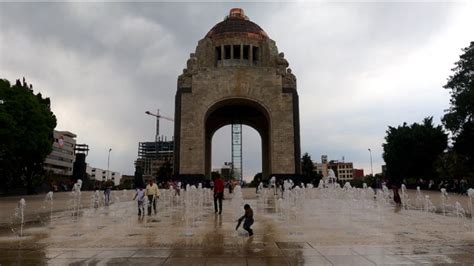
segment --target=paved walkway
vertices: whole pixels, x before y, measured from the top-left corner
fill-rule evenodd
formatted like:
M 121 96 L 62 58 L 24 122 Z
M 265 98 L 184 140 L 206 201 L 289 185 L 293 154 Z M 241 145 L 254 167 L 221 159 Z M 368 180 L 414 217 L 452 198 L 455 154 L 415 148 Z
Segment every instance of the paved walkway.
M 209 202 L 190 220 L 183 216 L 183 206 L 163 198 L 159 201 L 159 214 L 141 219 L 137 217 L 135 203 L 130 201 L 118 202 L 110 206 L 97 209 L 83 209 L 79 217 L 71 216 L 70 212 L 55 212 L 52 223 L 47 220 L 26 227 L 22 239 L 5 231 L 0 234 L 0 265 L 16 264 L 37 265 L 45 264 L 60 265 L 72 264 L 111 265 L 149 264 L 154 265 L 320 265 L 437 264 L 460 264 L 471 265 L 474 261 L 474 227 L 471 220 L 412 210 L 403 210 L 369 201 L 363 203 L 337 199 L 328 199 L 316 193 L 302 205 L 286 209 L 283 201 L 269 197 L 265 200 L 250 197 L 255 190 L 244 191 L 245 202 L 251 204 L 255 212 L 254 236 L 250 238 L 242 231 L 235 231 L 236 214 L 230 195 L 226 195 L 223 215 L 215 215 Z M 125 194 L 124 199 L 132 196 Z

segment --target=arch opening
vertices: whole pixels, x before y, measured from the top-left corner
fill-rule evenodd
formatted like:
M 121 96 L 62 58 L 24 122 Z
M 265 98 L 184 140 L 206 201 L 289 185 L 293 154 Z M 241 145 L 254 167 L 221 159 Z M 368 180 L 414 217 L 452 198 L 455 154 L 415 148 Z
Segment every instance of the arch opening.
M 221 101 L 211 106 L 206 114 L 205 119 L 205 176 L 210 177 L 212 166 L 212 139 L 217 130 L 225 126 L 239 123 L 250 127 L 256 130 L 260 136 L 261 140 L 261 153 L 262 175 L 265 179 L 270 173 L 271 166 L 270 139 L 270 128 L 271 126 L 268 112 L 266 110 L 263 106 L 256 102 L 251 100 L 238 98 L 234 98 Z
M 242 159 L 242 172 L 243 180 L 248 183 L 252 181 L 255 175 L 262 172 L 261 138 L 258 132 L 254 129 L 246 125 L 242 125 Z M 224 178 L 230 174 L 230 168 L 233 166 L 225 163 L 232 162 L 232 154 L 233 150 L 232 137 L 232 127 L 230 125 L 222 127 L 216 131 L 212 138 L 212 144 L 211 159 L 212 165 L 211 172 L 217 171 L 228 168 L 229 170 L 222 171 L 221 173 Z M 239 166 L 239 159 L 237 156 L 235 163 L 237 164 L 237 169 Z

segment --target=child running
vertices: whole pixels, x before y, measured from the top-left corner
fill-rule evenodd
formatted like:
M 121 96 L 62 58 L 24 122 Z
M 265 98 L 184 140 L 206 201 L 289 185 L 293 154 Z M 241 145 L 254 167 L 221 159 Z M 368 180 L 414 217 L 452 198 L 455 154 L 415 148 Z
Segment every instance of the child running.
M 253 215 L 253 211 L 249 204 L 245 204 L 244 207 L 245 213 L 243 216 L 238 219 L 238 223 L 236 227 L 236 231 L 237 230 L 242 222 L 243 221 L 244 221 L 243 228 L 249 233 L 249 237 L 253 236 L 253 230 L 250 228 L 251 226 L 254 222 Z
M 139 187 L 136 191 L 136 193 L 133 198 L 133 200 L 137 199 L 138 209 L 138 216 L 145 215 L 144 203 L 145 197 L 145 192 L 143 189 L 143 187 Z

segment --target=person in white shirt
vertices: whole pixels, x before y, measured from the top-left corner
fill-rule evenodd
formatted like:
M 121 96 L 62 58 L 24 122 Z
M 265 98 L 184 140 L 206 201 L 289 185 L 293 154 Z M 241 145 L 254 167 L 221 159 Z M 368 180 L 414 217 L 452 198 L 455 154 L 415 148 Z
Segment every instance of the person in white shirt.
M 133 199 L 134 201 L 135 199 L 137 200 L 138 208 L 138 216 L 146 215 L 145 214 L 144 208 L 145 192 L 142 187 L 139 187 L 136 191 L 135 195 Z

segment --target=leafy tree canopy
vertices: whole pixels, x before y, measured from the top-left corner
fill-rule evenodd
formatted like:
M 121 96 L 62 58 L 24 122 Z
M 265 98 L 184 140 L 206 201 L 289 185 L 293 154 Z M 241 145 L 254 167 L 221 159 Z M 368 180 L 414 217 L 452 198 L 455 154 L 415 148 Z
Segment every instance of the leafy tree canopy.
M 56 119 L 50 108 L 50 99 L 42 97 L 41 93 L 34 94 L 32 86 L 27 84 L 24 78 L 22 83 L 18 79 L 13 87 L 7 80 L 0 79 L 0 182 L 2 187 L 7 190 L 13 187 L 26 187 L 28 193 L 32 193 L 35 187 L 40 184 L 43 171 L 43 164 L 46 157 L 52 151 L 53 135 L 54 128 L 56 127 Z
M 444 131 L 441 126 L 434 126 L 432 116 L 424 119 L 421 124 L 415 123 L 408 125 L 405 122 L 402 126 L 394 127 L 389 126 L 385 139 L 386 143 L 383 144 L 383 159 L 385 160 L 387 168 L 387 174 L 389 178 L 394 181 L 400 181 L 406 178 L 419 178 L 432 179 L 436 177 L 436 170 L 435 163 L 439 157 L 447 147 L 447 135 Z
M 263 182 L 263 180 L 262 173 L 260 172 L 256 174 L 253 179 L 249 185 L 251 187 L 256 187 L 261 183 L 259 182 Z
M 443 122 L 446 128 L 456 134 L 461 133 L 465 124 L 474 124 L 474 42 L 471 42 L 469 47 L 462 49 L 464 53 L 460 56 L 460 60 L 454 64 L 457 65 L 451 70 L 455 73 L 448 78 L 448 83 L 443 87 L 450 90 L 451 99 L 450 100 L 450 107 L 443 118 Z
M 474 42 L 471 42 L 469 47 L 464 48 L 459 61 L 455 63 L 455 67 L 451 70 L 455 73 L 447 79 L 448 81 L 444 88 L 450 90 L 451 99 L 450 100 L 450 107 L 447 111 L 442 120 L 445 127 L 453 133 L 453 150 L 459 157 L 459 162 L 465 170 L 465 176 L 474 176 Z
M 310 155 L 308 153 L 304 153 L 302 157 L 302 163 L 301 161 L 302 169 L 302 173 L 303 179 L 302 181 L 307 184 L 308 183 L 317 184 L 322 177 L 322 175 L 318 174 L 315 170 L 314 164 L 312 160 Z

